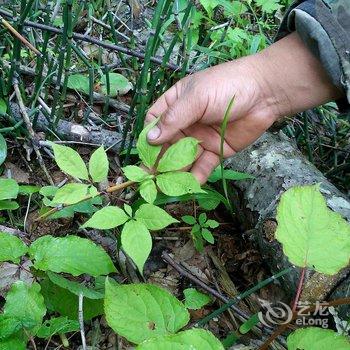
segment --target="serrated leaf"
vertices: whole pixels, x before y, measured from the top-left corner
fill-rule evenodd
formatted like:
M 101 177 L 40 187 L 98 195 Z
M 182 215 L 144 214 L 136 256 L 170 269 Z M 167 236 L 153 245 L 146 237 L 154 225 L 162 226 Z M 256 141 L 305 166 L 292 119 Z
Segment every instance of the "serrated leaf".
M 154 181 L 150 179 L 151 180 L 146 180 L 141 183 L 139 189 L 141 197 L 147 202 L 151 204 L 153 204 L 157 197 L 158 192 Z
M 68 88 L 74 90 L 81 92 L 87 95 L 89 95 L 90 89 L 90 81 L 88 76 L 80 74 L 72 74 L 74 75 L 70 75 L 68 79 Z
M 159 230 L 164 228 L 168 226 L 173 223 L 177 223 L 179 221 L 175 219 L 164 210 L 154 205 L 150 204 L 142 204 L 135 214 L 135 219 L 144 223 L 146 227 L 150 230 Z
M 249 174 L 235 171 L 229 169 L 225 169 L 223 173 L 223 175 L 224 179 L 236 181 L 250 179 L 254 179 L 255 177 Z M 212 172 L 207 181 L 213 183 L 223 179 L 222 178 L 221 167 L 219 166 Z
M 78 296 L 77 296 L 66 289 L 64 289 L 54 284 L 47 278 L 40 283 L 42 287 L 42 293 L 44 297 L 48 310 L 52 311 L 57 312 L 62 316 L 67 316 L 69 319 L 76 320 L 78 319 Z M 97 300 L 93 300 L 85 297 L 83 301 L 83 312 L 84 320 L 88 321 L 89 320 L 95 317 L 103 314 L 103 303 L 101 299 Z
M 28 249 L 28 247 L 17 237 L 6 233 L 0 232 L 0 262 L 7 261 L 11 261 L 17 263 L 19 263 L 21 257 L 27 253 Z
M 114 206 L 108 206 L 103 208 L 95 213 L 81 228 L 87 228 L 87 227 L 99 229 L 103 230 L 104 229 L 111 229 L 121 225 L 125 223 L 129 218 L 127 214 L 123 210 L 118 207 Z
M 137 166 L 131 165 L 130 165 L 123 168 L 122 169 L 122 170 L 129 181 L 130 180 L 136 182 L 141 182 L 150 177 L 150 174 L 148 173 L 143 169 Z
M 214 238 L 212 234 L 208 229 L 204 228 L 203 228 L 201 232 L 202 234 L 202 236 L 208 243 L 213 244 L 214 244 Z
M 106 151 L 105 151 L 103 146 L 102 146 L 95 150 L 91 156 L 89 163 L 89 172 L 91 177 L 93 181 L 98 183 L 107 179 L 109 168 L 109 163 Z
M 52 318 L 48 320 L 47 320 L 42 324 L 37 333 L 36 336 L 40 338 L 45 338 L 47 339 L 51 337 L 56 334 L 62 334 L 71 332 L 78 331 L 80 327 L 78 321 L 74 320 L 70 320 L 66 317 L 59 317 L 55 318 Z
M 169 173 L 159 174 L 156 179 L 158 186 L 163 193 L 169 196 L 180 196 L 186 194 L 201 193 L 205 192 L 201 188 L 199 183 L 195 177 L 190 173 L 182 172 L 173 172 Z
M 78 296 L 81 294 L 85 297 L 89 298 L 90 299 L 103 299 L 104 295 L 105 294 L 100 291 L 94 290 L 95 289 L 88 288 L 82 284 L 74 281 L 69 280 L 58 274 L 49 271 L 48 270 L 47 275 L 51 282 L 60 287 L 68 290 L 72 293 Z
M 78 203 L 90 197 L 94 197 L 99 194 L 97 190 L 94 186 L 78 183 L 69 183 L 58 189 L 52 201 L 53 204 L 61 204 L 70 205 Z
M 95 277 L 101 275 L 106 275 L 116 270 L 108 254 L 99 246 L 89 240 L 74 236 L 70 236 L 58 238 L 48 235 L 38 239 L 30 246 L 29 253 L 34 262 L 34 268 L 45 271 L 49 270 L 57 273 L 64 272 L 77 276 L 83 274 L 88 274 Z
M 313 327 L 298 329 L 288 336 L 287 340 L 288 350 L 297 350 L 301 349 L 308 350 L 327 350 L 331 349 L 342 350 L 350 350 L 350 343 L 347 337 L 338 334 L 332 330 Z
M 208 220 L 207 220 L 204 226 L 206 227 L 210 227 L 210 228 L 214 229 L 218 227 L 219 227 L 219 223 L 215 220 L 210 219 Z
M 9 317 L 2 314 L 0 314 L 0 350 L 1 348 L 1 340 L 9 337 L 20 330 L 22 327 L 22 323 L 17 319 L 13 317 Z
M 119 95 L 124 95 L 129 92 L 132 88 L 133 87 L 131 83 L 122 75 L 117 73 L 109 73 L 110 93 L 110 97 L 115 97 Z M 107 96 L 107 80 L 105 75 L 103 75 L 101 79 L 102 87 L 102 93 Z
M 1 166 L 4 162 L 7 156 L 7 145 L 6 141 L 0 132 L 0 164 Z M 1 116 L 1 111 L 0 114 Z M 1 103 L 1 99 L 0 101 Z M 1 110 L 1 106 L 0 108 Z
M 69 147 L 56 144 L 52 143 L 53 150 L 54 152 L 55 160 L 60 169 L 67 174 L 74 177 L 79 179 L 88 180 L 88 172 L 85 163 L 81 157 L 76 151 Z
M 180 332 L 174 335 L 168 335 L 161 337 L 154 338 L 139 345 L 135 350 L 224 350 L 224 348 L 220 341 L 210 332 L 202 329 L 193 329 Z
M 201 213 L 198 218 L 198 221 L 200 225 L 204 225 L 207 220 L 207 216 L 206 213 Z
M 6 297 L 6 301 L 3 309 L 5 317 L 11 317 L 15 318 L 23 323 L 29 323 L 33 325 L 39 326 L 42 322 L 43 318 L 46 313 L 46 307 L 44 303 L 44 299 L 40 292 L 41 288 L 38 283 L 34 283 L 30 286 L 22 281 L 16 281 L 11 287 Z M 35 328 L 34 326 L 29 328 Z
M 180 170 L 193 163 L 196 158 L 198 150 L 198 140 L 191 137 L 185 137 L 180 140 L 168 148 L 160 160 L 157 169 L 160 172 L 166 172 Z
M 190 215 L 184 215 L 186 216 L 182 216 L 182 220 L 186 223 L 190 225 L 193 225 L 197 223 L 196 219 L 192 216 Z
M 17 198 L 18 193 L 19 191 L 19 187 L 16 181 L 12 179 L 6 179 L 0 178 L 0 200 L 12 199 Z
M 275 235 L 278 241 L 282 243 L 284 252 L 291 262 L 291 263 L 301 267 L 309 267 L 314 269 L 319 272 L 332 275 L 336 273 L 342 268 L 348 265 L 350 257 L 350 225 L 338 214 L 329 209 L 324 198 L 319 190 L 318 185 L 312 186 L 300 186 L 291 188 L 283 194 L 277 209 L 277 216 L 278 226 Z
M 281 6 L 279 2 L 279 0 L 256 0 L 256 4 L 259 6 L 261 6 L 262 11 L 268 14 L 270 14 L 282 7 Z
M 7 200 L 4 200 L 0 201 L 0 210 L 15 210 L 19 208 L 19 204 L 16 202 Z
M 157 286 L 148 284 L 117 285 L 106 279 L 106 292 L 104 305 L 107 323 L 117 333 L 132 342 L 138 344 L 154 337 L 171 333 L 175 333 L 183 327 L 189 322 L 189 315 L 184 305 L 167 291 Z
M 146 261 L 151 251 L 152 247 L 152 239 L 150 233 L 144 223 L 137 221 L 128 221 L 124 226 L 122 230 L 121 237 L 121 243 L 122 247 L 125 252 L 133 261 L 139 270 L 142 275 L 143 273 L 143 268 Z
M 211 302 L 211 298 L 207 295 L 200 292 L 193 288 L 188 288 L 183 291 L 185 298 L 185 303 L 184 303 L 186 308 L 196 310 L 200 309 L 204 306 Z
M 140 134 L 137 143 L 137 149 L 139 153 L 139 156 L 143 163 L 145 165 L 149 168 L 152 168 L 155 164 L 160 153 L 162 146 L 157 146 L 151 145 L 148 143 L 147 136 L 148 132 L 156 125 L 160 118 L 158 118 L 146 126 Z

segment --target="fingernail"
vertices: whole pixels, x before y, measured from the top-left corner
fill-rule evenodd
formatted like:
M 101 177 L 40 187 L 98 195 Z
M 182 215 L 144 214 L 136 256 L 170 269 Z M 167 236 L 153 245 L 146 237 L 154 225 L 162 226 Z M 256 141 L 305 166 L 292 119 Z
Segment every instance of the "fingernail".
M 160 127 L 154 126 L 148 133 L 147 135 L 148 139 L 154 141 L 152 140 L 156 140 L 160 135 L 161 131 L 159 128 Z

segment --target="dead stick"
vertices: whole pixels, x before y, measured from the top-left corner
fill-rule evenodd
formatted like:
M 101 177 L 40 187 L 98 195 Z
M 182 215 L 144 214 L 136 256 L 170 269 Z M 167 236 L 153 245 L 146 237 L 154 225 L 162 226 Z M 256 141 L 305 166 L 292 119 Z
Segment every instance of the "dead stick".
M 25 106 L 20 92 L 17 78 L 14 78 L 14 79 L 13 83 L 15 92 L 18 102 L 22 115 L 24 121 L 30 137 L 33 148 L 37 156 L 38 161 L 48 180 L 51 185 L 55 185 L 49 173 L 48 172 L 41 154 L 39 148 L 36 143 L 36 136 L 34 131 Z
M 16 30 L 12 25 L 3 18 L 0 16 L 1 23 L 2 23 L 5 28 L 6 28 L 18 39 L 26 46 L 40 57 L 42 56 L 41 52 L 37 49 L 25 38 L 19 33 Z

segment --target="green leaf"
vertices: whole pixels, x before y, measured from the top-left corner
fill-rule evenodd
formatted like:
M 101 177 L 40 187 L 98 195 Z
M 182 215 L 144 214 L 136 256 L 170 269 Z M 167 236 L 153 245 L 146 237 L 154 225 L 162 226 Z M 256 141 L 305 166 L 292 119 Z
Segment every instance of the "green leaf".
M 0 210 L 15 210 L 19 208 L 19 204 L 17 202 L 6 200 L 2 200 L 4 201 L 0 201 Z
M 124 173 L 127 178 L 128 179 L 135 182 L 141 182 L 145 180 L 149 177 L 152 176 L 143 169 L 137 166 L 130 165 L 123 168 L 122 169 Z
M 347 337 L 338 334 L 332 330 L 313 327 L 299 329 L 290 334 L 287 339 L 288 350 L 297 350 L 301 349 L 306 350 L 327 350 L 331 349 L 342 350 L 350 350 L 350 343 Z
M 99 229 L 103 230 L 107 229 L 111 229 L 121 225 L 125 223 L 129 218 L 127 214 L 123 210 L 118 207 L 114 206 L 107 206 L 96 212 L 81 228 L 87 228 L 87 227 Z
M 6 141 L 0 132 L 0 164 L 1 166 L 4 162 L 7 156 L 7 145 Z M 1 106 L 0 105 L 0 110 L 1 110 Z M 0 116 L 1 114 L 1 112 L 0 111 Z M 1 103 L 1 99 L 0 101 Z
M 240 326 L 239 331 L 241 334 L 245 334 L 247 333 L 256 326 L 260 322 L 258 314 L 254 314 L 246 321 Z
M 19 194 L 24 195 L 32 195 L 39 192 L 41 189 L 41 187 L 40 186 L 28 185 L 21 185 L 19 188 Z
M 183 222 L 184 222 L 190 225 L 193 225 L 197 223 L 196 219 L 193 216 L 187 215 L 183 216 L 182 217 Z
M 178 196 L 191 193 L 202 193 L 204 192 L 201 188 L 199 183 L 195 177 L 191 173 L 183 172 L 175 172 L 171 173 L 166 173 L 158 175 L 156 179 L 157 180 L 157 184 L 161 191 L 165 194 L 169 196 Z
M 85 273 L 95 277 L 101 275 L 106 275 L 116 270 L 108 254 L 99 246 L 89 240 L 74 236 L 69 236 L 61 238 L 57 238 L 47 235 L 36 240 L 30 247 L 29 252 L 32 259 L 34 259 L 34 268 L 45 271 L 49 270 L 57 273 L 64 272 L 77 276 Z
M 6 179 L 0 178 L 0 200 L 11 199 L 17 198 L 18 193 L 19 191 L 19 187 L 16 181 L 12 179 Z
M 218 192 L 214 190 L 206 188 L 205 189 L 206 193 L 201 193 L 194 195 L 197 200 L 200 207 L 205 210 L 213 210 L 217 208 L 220 203 L 222 203 L 226 206 L 228 205 L 227 202 L 226 198 Z
M 19 263 L 21 257 L 27 253 L 28 249 L 28 248 L 18 237 L 6 233 L 0 232 L 0 262 L 9 261 L 11 261 L 15 263 Z
M 206 213 L 201 213 L 199 216 L 198 221 L 201 226 L 203 226 L 207 220 L 207 216 Z
M 68 88 L 74 90 L 81 92 L 87 95 L 89 95 L 90 91 L 90 81 L 88 76 L 80 74 L 74 74 L 69 76 L 68 81 Z
M 4 99 L 0 99 L 0 116 L 5 116 L 7 111 L 7 105 L 5 100 Z
M 55 186 L 45 186 L 41 188 L 39 192 L 42 196 L 49 197 L 53 197 L 55 195 L 59 188 Z
M 34 283 L 30 286 L 22 281 L 16 281 L 11 287 L 6 297 L 6 302 L 4 306 L 4 315 L 7 317 L 11 317 L 15 318 L 23 323 L 28 322 L 38 326 L 41 325 L 43 318 L 46 313 L 46 307 L 44 303 L 44 299 L 41 293 L 40 294 L 41 288 L 38 283 Z
M 110 97 L 115 97 L 119 95 L 124 95 L 129 92 L 132 88 L 133 87 L 131 83 L 122 75 L 117 73 L 109 73 L 110 91 Z M 107 80 L 105 75 L 103 75 L 101 80 L 102 86 L 102 93 L 107 96 Z
M 56 334 L 62 334 L 77 331 L 80 329 L 79 322 L 75 320 L 71 320 L 66 317 L 58 317 L 56 318 L 52 318 L 48 320 L 47 319 L 39 329 L 36 335 L 36 336 L 40 338 L 44 338 L 48 339 L 49 338 Z
M 262 11 L 267 14 L 270 14 L 276 11 L 282 7 L 279 3 L 279 0 L 256 0 L 256 4 L 257 6 L 261 6 Z
M 98 183 L 107 179 L 109 168 L 109 163 L 106 151 L 105 151 L 103 146 L 102 146 L 95 150 L 91 156 L 89 163 L 89 172 L 91 177 L 93 181 Z
M 51 311 L 58 312 L 62 316 L 67 316 L 69 319 L 76 320 L 78 319 L 78 296 L 77 296 L 66 289 L 64 289 L 54 284 L 47 278 L 40 283 L 42 287 L 42 293 L 44 297 L 47 308 Z M 83 312 L 84 320 L 88 321 L 89 320 L 95 317 L 103 314 L 103 302 L 101 299 L 97 300 L 93 300 L 85 297 L 83 301 Z
M 52 201 L 55 204 L 61 204 L 70 205 L 75 204 L 79 202 L 92 196 L 93 197 L 97 195 L 98 193 L 97 189 L 93 186 L 79 183 L 69 183 L 58 189 Z
M 158 192 L 154 181 L 150 179 L 151 180 L 146 180 L 141 183 L 139 189 L 141 197 L 147 202 L 151 204 L 153 204 L 157 197 L 157 194 Z
M 219 228 L 219 223 L 215 220 L 210 219 L 208 220 L 207 220 L 204 226 L 205 227 L 209 227 L 213 229 L 217 228 L 218 226 Z
M 166 335 L 162 337 L 153 338 L 139 345 L 135 350 L 225 350 L 221 343 L 211 332 L 201 329 L 191 329 L 178 333 L 174 335 Z
M 20 330 L 22 327 L 22 323 L 17 319 L 13 317 L 9 317 L 2 314 L 0 314 L 0 350 L 1 348 L 1 340 L 9 337 Z
M 152 239 L 150 234 L 146 226 L 142 222 L 136 221 L 128 221 L 124 226 L 121 235 L 121 243 L 122 247 L 125 252 L 133 261 L 139 270 L 142 275 L 143 272 L 143 268 L 146 261 L 151 251 L 152 247 Z
M 332 275 L 336 273 L 342 268 L 348 265 L 350 257 L 350 225 L 340 215 L 327 208 L 326 202 L 319 190 L 319 185 L 312 186 L 299 186 L 291 188 L 283 194 L 277 209 L 277 216 L 278 226 L 275 235 L 278 241 L 282 243 L 284 252 L 291 262 L 291 263 L 301 267 L 309 267 L 314 269 L 319 272 Z
M 179 221 L 175 219 L 164 210 L 154 205 L 150 204 L 142 204 L 135 214 L 135 219 L 144 223 L 145 226 L 150 230 L 160 230 L 168 226 L 173 223 L 177 223 Z
M 202 308 L 204 306 L 211 302 L 211 298 L 207 295 L 200 292 L 193 288 L 188 288 L 183 291 L 185 298 L 185 307 L 189 309 L 197 310 Z
M 16 337 L 13 337 L 2 340 L 0 340 L 0 350 L 26 350 L 26 342 L 22 339 L 20 339 Z
M 133 215 L 133 211 L 132 207 L 126 204 L 124 204 L 124 210 L 127 214 L 128 215 L 130 216 L 128 217 L 132 217 Z
M 90 299 L 103 299 L 104 295 L 105 294 L 100 291 L 94 290 L 95 289 L 88 288 L 82 284 L 74 281 L 69 280 L 58 274 L 48 271 L 47 274 L 51 282 L 63 288 L 68 290 L 72 293 L 78 296 L 81 294 L 85 297 L 89 298 Z
M 237 181 L 239 180 L 254 179 L 255 177 L 249 174 L 235 171 L 229 169 L 225 169 L 223 175 L 224 179 L 229 180 Z M 209 175 L 208 182 L 213 183 L 222 180 L 221 167 L 219 166 L 214 170 L 210 176 Z
M 115 332 L 124 337 L 131 342 L 138 344 L 154 337 L 171 333 L 176 333 L 189 322 L 189 315 L 184 305 L 167 291 L 155 285 L 145 284 L 117 285 L 106 278 L 106 292 L 104 306 L 107 321 L 109 325 Z
M 213 11 L 219 4 L 220 6 L 220 1 L 218 0 L 200 0 L 200 3 L 204 8 L 210 17 L 214 16 L 213 15 Z
M 137 147 L 139 154 L 139 156 L 143 163 L 145 165 L 149 168 L 152 168 L 155 164 L 161 150 L 162 146 L 157 146 L 151 145 L 148 143 L 147 136 L 148 132 L 156 125 L 160 118 L 157 118 L 151 123 L 146 126 L 140 134 L 137 143 Z
M 196 158 L 198 151 L 198 140 L 191 137 L 185 137 L 180 140 L 168 148 L 160 160 L 157 169 L 160 172 L 164 172 L 180 170 L 193 163 Z
M 204 228 L 203 228 L 201 232 L 202 236 L 208 243 L 213 244 L 214 244 L 214 238 L 212 234 L 208 229 Z
M 67 174 L 74 177 L 79 179 L 88 180 L 88 172 L 85 164 L 83 160 L 80 156 L 76 151 L 69 147 L 56 144 L 52 143 L 53 150 L 54 152 L 55 160 L 60 169 Z

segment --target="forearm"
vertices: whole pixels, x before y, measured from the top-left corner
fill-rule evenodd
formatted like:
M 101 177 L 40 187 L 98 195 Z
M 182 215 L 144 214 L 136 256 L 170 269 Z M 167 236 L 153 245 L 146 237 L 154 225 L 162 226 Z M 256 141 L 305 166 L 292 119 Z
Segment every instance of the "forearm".
M 280 117 L 291 115 L 342 97 L 344 93 L 332 84 L 331 80 L 319 61 L 304 44 L 296 32 L 294 32 L 258 54 L 253 62 L 262 81 L 262 85 L 267 89 L 266 94 L 268 101 L 276 110 L 276 114 Z

